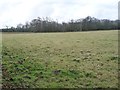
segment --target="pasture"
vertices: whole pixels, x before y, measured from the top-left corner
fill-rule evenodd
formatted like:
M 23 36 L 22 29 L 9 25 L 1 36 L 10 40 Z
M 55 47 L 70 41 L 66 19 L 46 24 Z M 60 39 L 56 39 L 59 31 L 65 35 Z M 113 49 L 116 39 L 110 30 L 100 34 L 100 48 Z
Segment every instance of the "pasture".
M 2 64 L 2 33 L 0 33 L 0 89 L 2 86 L 2 66 L 1 68 Z
M 77 32 L 55 33 L 3 33 L 2 36 L 2 70 L 3 77 L 2 81 L 3 85 L 3 88 L 109 88 L 107 87 L 113 88 L 117 88 L 118 86 L 118 31 L 116 30 L 109 31 L 105 30 L 107 31 L 101 31 L 81 32 Z

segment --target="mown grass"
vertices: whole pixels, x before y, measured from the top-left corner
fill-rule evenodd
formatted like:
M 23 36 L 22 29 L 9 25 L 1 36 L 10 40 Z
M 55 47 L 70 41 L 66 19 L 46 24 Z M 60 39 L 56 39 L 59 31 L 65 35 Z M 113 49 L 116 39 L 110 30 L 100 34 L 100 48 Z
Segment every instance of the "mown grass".
M 23 33 L 17 34 L 11 33 L 3 33 L 2 36 L 3 43 L 2 51 L 3 57 L 2 56 L 3 83 L 3 88 L 27 88 L 25 87 L 32 88 L 109 88 L 107 87 L 113 88 L 117 88 L 118 86 L 118 31 L 114 31 L 81 32 L 57 33 Z

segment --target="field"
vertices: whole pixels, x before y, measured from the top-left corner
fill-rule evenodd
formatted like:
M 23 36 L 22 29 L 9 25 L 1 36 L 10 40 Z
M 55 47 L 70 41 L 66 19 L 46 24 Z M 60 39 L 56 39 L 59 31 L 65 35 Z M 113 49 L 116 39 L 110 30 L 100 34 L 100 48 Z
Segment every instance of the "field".
M 1 66 L 2 62 L 2 33 L 0 33 L 0 89 L 2 86 L 2 70 Z
M 118 32 L 117 30 L 113 30 L 111 31 L 102 31 L 82 32 L 78 32 L 56 33 L 3 33 L 2 36 L 2 70 L 3 78 L 2 82 L 3 84 L 3 88 L 109 88 L 107 87 L 113 88 L 117 88 L 118 86 Z

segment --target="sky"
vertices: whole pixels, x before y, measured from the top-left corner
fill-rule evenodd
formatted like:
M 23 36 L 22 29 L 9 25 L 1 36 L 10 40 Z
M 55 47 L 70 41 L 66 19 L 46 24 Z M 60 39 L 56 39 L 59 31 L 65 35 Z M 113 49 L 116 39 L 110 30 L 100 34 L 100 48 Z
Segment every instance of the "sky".
M 71 20 L 72 19 L 77 19 L 84 18 L 88 16 L 97 17 L 95 18 L 102 19 L 109 19 L 114 20 L 118 19 L 118 4 L 119 0 L 0 0 L 0 28 L 5 28 L 6 26 L 10 27 L 12 26 L 16 27 L 19 23 L 24 24 L 28 21 L 29 22 L 34 19 L 38 17 L 42 17 L 41 18 L 45 17 L 49 17 L 53 19 L 53 20 L 57 20 L 59 22 L 66 22 Z

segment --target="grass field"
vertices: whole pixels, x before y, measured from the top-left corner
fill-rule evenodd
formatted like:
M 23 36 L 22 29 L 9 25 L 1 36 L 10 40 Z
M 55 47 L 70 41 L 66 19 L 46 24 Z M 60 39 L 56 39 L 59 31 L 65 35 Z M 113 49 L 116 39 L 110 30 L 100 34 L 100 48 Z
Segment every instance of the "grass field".
M 2 33 L 0 33 L 0 89 L 2 86 L 2 66 L 1 68 L 2 64 Z
M 118 31 L 116 30 L 117 31 L 111 30 L 113 31 L 103 31 L 83 32 L 79 32 L 57 33 L 3 33 L 2 36 L 2 52 L 3 56 L 2 59 L 3 87 L 6 88 L 16 88 L 14 87 L 21 88 L 25 87 L 34 88 L 87 88 L 106 88 L 108 87 L 113 88 L 117 88 L 118 86 Z

